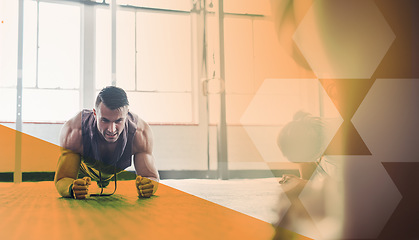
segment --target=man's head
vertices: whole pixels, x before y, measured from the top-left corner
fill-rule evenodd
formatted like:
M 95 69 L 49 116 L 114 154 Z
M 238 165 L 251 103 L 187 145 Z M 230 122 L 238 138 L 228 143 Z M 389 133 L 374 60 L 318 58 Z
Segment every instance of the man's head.
M 96 101 L 94 112 L 96 118 L 97 126 L 98 130 L 107 142 L 116 142 L 124 129 L 126 118 L 127 118 L 129 102 L 126 94 L 124 90 L 120 88 L 112 86 L 109 86 L 102 89 L 98 95 Z
M 310 114 L 303 112 L 297 112 L 294 117 L 293 121 L 285 125 L 278 136 L 277 143 L 283 154 L 289 160 L 293 162 L 314 162 L 320 157 L 324 148 L 324 123 L 320 118 L 311 116 Z

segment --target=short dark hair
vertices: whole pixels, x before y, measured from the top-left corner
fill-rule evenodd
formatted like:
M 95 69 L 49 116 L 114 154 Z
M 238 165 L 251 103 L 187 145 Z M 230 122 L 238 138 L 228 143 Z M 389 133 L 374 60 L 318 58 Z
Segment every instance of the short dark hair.
M 97 108 L 101 102 L 107 107 L 112 110 L 114 110 L 125 106 L 129 106 L 129 103 L 126 92 L 121 88 L 113 86 L 107 86 L 100 91 L 96 99 L 95 107 Z
M 277 143 L 284 156 L 288 158 L 288 160 L 300 162 L 300 160 L 304 162 L 313 162 L 316 158 L 321 157 L 325 142 L 324 137 L 325 123 L 319 117 L 315 117 L 308 113 L 300 111 L 294 115 L 293 121 L 285 125 L 278 136 Z

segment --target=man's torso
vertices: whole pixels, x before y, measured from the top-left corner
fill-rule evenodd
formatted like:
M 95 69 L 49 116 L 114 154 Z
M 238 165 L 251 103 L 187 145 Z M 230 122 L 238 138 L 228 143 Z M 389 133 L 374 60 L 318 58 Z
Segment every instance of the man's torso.
M 131 160 L 133 153 L 133 142 L 137 124 L 136 119 L 130 112 L 128 114 L 124 129 L 119 138 L 115 143 L 107 143 L 102 141 L 100 133 L 97 130 L 95 117 L 92 110 L 82 110 L 82 117 L 81 127 L 82 131 L 82 143 L 83 147 L 82 160 L 87 166 L 104 172 L 110 174 L 116 171 L 118 172 L 123 170 L 131 165 Z

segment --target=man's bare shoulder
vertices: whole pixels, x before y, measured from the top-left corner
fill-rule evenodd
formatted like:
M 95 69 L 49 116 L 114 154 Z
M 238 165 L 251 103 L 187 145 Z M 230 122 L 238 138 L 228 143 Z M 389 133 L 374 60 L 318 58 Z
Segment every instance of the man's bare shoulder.
M 144 134 L 151 133 L 151 131 L 150 127 L 147 122 L 142 119 L 136 114 L 132 112 L 129 113 L 132 115 L 133 119 L 136 124 L 136 134 L 141 133 L 139 134 Z
M 77 115 L 67 121 L 64 125 L 61 131 L 60 136 L 60 143 L 61 147 L 71 150 L 77 153 L 82 154 L 83 150 L 82 139 L 82 128 L 81 124 L 82 120 L 81 118 L 82 112 L 79 112 Z
M 152 152 L 153 144 L 153 138 L 151 129 L 147 122 L 137 116 L 137 115 L 133 114 L 136 120 L 137 124 L 136 132 L 134 138 L 133 147 L 134 153 L 144 152 L 148 152 L 150 153 Z

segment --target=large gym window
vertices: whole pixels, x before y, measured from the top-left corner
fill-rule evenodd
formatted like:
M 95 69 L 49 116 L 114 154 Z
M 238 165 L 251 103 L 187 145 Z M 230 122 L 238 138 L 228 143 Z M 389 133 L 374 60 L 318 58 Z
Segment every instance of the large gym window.
M 129 96 L 131 104 L 131 110 L 141 115 L 146 121 L 154 123 L 197 123 L 193 116 L 192 73 L 192 61 L 191 24 L 190 13 L 183 11 L 166 11 L 153 9 L 135 8 L 121 8 L 117 10 L 116 25 L 117 32 L 116 43 L 116 85 L 125 89 Z M 110 60 L 111 50 L 110 32 L 111 16 L 108 8 L 99 8 L 96 12 L 96 90 L 111 84 L 111 64 Z
M 22 101 L 22 121 L 27 122 L 63 122 L 76 113 L 79 108 L 80 62 L 80 6 L 72 4 L 61 4 L 46 2 L 24 1 L 23 44 L 23 59 L 22 78 L 23 84 Z M 4 114 L 0 115 L 0 122 L 15 122 L 16 106 L 17 60 L 18 26 L 18 1 L 1 1 L 0 11 L 4 18 L 0 33 L 0 100 L 6 107 Z

